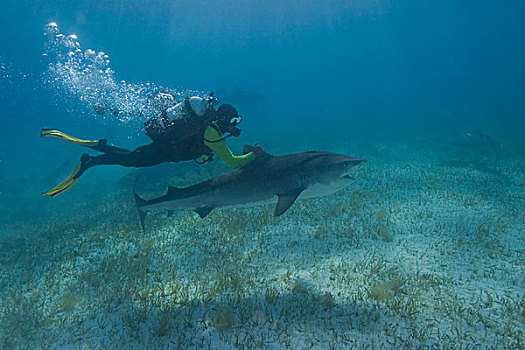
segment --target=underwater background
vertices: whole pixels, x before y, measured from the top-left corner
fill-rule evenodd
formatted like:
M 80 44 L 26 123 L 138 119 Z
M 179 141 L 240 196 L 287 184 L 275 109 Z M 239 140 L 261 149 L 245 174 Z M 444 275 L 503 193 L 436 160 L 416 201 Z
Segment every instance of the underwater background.
M 192 349 L 525 349 L 525 3 L 521 1 L 275 1 L 1 1 L 0 6 L 0 112 L 0 349 Z M 148 112 L 148 97 L 166 87 L 181 97 L 214 93 L 221 103 L 232 103 L 243 117 L 241 137 L 227 140 L 234 153 L 241 154 L 243 144 L 259 143 L 273 155 L 316 150 L 329 151 L 367 159 L 349 187 L 329 196 L 297 201 L 282 217 L 273 217 L 273 205 L 243 209 L 218 209 L 202 220 L 193 211 L 179 211 L 168 219 L 163 211 L 149 214 L 146 233 L 142 232 L 133 198 L 133 182 L 140 175 L 139 192 L 148 199 L 165 193 L 167 186 L 186 186 L 232 171 L 219 160 L 203 166 L 191 162 L 161 165 L 138 170 L 116 166 L 91 168 L 72 189 L 54 198 L 40 196 L 68 176 L 85 149 L 59 140 L 39 138 L 41 127 L 55 128 L 81 138 L 100 139 L 131 149 L 148 143 L 143 124 Z M 101 101 L 122 111 L 119 115 L 94 113 L 96 104 Z

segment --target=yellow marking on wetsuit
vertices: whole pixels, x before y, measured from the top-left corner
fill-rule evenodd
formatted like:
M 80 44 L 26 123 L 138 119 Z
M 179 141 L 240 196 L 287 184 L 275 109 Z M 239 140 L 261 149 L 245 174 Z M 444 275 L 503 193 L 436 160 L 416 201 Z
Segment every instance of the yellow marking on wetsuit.
M 43 128 L 41 132 L 41 137 L 52 137 L 56 138 L 77 144 L 78 145 L 89 147 L 93 147 L 97 145 L 98 145 L 99 141 L 97 139 L 96 141 L 90 140 L 84 140 L 76 138 L 60 131 L 55 129 L 51 129 Z
M 239 156 L 235 156 L 227 146 L 225 141 L 220 139 L 224 138 L 214 127 L 208 126 L 205 130 L 204 136 L 205 140 L 205 145 L 209 148 L 216 154 L 231 168 L 239 168 L 244 166 L 256 158 L 255 154 L 252 152 Z

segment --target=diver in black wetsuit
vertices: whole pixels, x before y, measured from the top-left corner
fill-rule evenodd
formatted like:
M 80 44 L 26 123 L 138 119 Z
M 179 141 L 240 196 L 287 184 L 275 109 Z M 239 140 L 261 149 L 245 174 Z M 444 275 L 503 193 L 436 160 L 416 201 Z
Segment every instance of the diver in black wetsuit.
M 240 130 L 237 126 L 241 120 L 235 108 L 228 104 L 223 104 L 217 110 L 213 109 L 217 101 L 212 94 L 210 98 L 188 97 L 184 102 L 163 110 L 157 115 L 147 119 L 145 123 L 146 133 L 151 139 L 152 143 L 140 147 L 132 151 L 107 144 L 106 139 L 96 140 L 84 140 L 73 137 L 57 130 L 44 128 L 41 132 L 41 137 L 54 137 L 90 148 L 104 154 L 97 156 L 91 156 L 85 153 L 71 174 L 57 186 L 41 195 L 55 196 L 68 190 L 75 184 L 86 170 L 93 166 L 105 164 L 116 164 L 128 167 L 146 167 L 168 162 L 175 162 L 201 159 L 202 164 L 212 160 L 215 153 L 231 168 L 238 168 L 250 163 L 263 149 L 257 146 L 252 152 L 239 156 L 234 156 L 224 141 L 227 136 L 240 136 Z M 171 113 L 177 113 L 178 117 L 174 119 L 168 118 Z

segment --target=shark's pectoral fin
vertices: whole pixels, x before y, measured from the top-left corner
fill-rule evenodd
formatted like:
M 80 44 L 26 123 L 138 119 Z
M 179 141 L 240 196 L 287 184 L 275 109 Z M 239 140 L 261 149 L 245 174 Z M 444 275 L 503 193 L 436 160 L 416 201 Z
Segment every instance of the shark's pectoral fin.
M 194 211 L 199 214 L 200 217 L 203 218 L 207 216 L 214 208 L 215 207 L 198 207 L 200 208 L 195 208 Z
M 279 216 L 286 212 L 289 208 L 295 201 L 298 197 L 305 189 L 306 188 L 303 188 L 299 189 L 294 189 L 282 194 L 278 194 L 278 202 L 275 209 L 275 216 Z
M 168 218 L 172 216 L 173 215 L 175 211 L 171 210 L 168 210 L 167 212 L 167 216 Z

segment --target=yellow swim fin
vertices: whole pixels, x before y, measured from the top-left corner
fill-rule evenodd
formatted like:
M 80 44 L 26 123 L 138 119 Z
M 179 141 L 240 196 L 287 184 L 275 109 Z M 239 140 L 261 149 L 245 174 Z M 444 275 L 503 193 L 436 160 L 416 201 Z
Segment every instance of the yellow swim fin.
M 40 135 L 42 137 L 52 137 L 56 138 L 70 142 L 75 143 L 75 144 L 87 147 L 94 147 L 98 145 L 99 144 L 99 140 L 84 140 L 76 138 L 60 131 L 55 129 L 43 128 Z
M 75 185 L 78 181 L 83 172 L 87 169 L 86 164 L 88 159 L 87 154 L 84 154 L 69 176 L 59 184 L 52 189 L 48 191 L 41 193 L 41 195 L 45 195 L 53 197 L 64 192 L 68 190 Z

